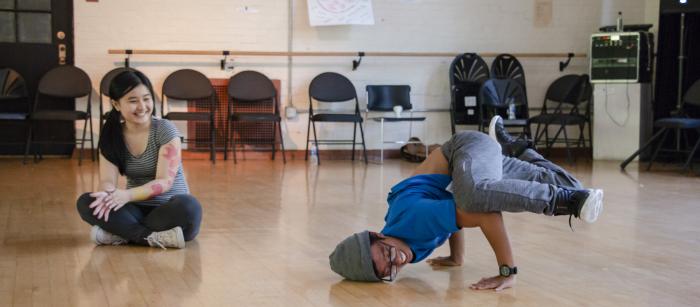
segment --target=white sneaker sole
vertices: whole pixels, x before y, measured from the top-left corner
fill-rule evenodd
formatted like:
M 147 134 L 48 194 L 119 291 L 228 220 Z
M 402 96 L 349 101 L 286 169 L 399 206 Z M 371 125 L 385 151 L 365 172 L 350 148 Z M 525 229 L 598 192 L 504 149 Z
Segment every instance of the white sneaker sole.
M 587 223 L 594 223 L 602 212 L 603 210 L 603 198 L 604 194 L 602 189 L 587 189 L 590 193 L 588 197 L 581 208 L 579 216 L 581 219 Z
M 491 138 L 495 141 L 500 144 L 498 141 L 496 134 L 495 127 L 498 120 L 499 119 L 501 119 L 502 118 L 498 115 L 497 115 L 493 117 L 492 118 L 489 124 L 489 128 L 488 133 Z

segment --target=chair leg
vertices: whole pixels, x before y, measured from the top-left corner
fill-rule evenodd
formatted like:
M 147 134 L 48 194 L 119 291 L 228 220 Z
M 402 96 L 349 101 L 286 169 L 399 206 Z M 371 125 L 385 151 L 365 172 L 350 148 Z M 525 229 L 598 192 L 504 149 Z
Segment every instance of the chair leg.
M 692 168 L 692 160 L 696 152 L 700 146 L 700 137 L 697 142 L 695 144 L 693 148 L 690 152 L 685 164 L 684 165 L 683 169 L 687 171 L 690 171 Z M 686 140 L 687 138 L 688 132 L 687 134 L 686 132 Z
M 89 120 L 90 137 L 91 149 L 91 160 L 93 163 L 96 159 L 94 141 L 94 134 L 92 121 L 92 117 L 90 115 Z
M 272 145 L 271 152 L 271 160 L 275 160 L 276 152 L 276 139 L 275 134 L 277 133 L 275 128 L 276 122 L 273 122 L 273 134 L 271 142 L 271 147 Z
M 235 126 L 233 121 L 231 121 L 231 130 L 232 128 L 231 137 L 231 150 L 234 160 L 234 164 L 237 164 L 236 142 L 235 139 Z
M 624 170 L 627 165 L 636 157 L 642 152 L 644 151 L 652 145 L 655 140 L 664 134 L 665 131 L 667 131 L 665 127 L 651 137 L 648 141 L 629 157 L 620 164 L 620 168 Z
M 384 164 L 383 163 L 384 145 L 384 119 L 383 116 L 380 120 L 380 163 Z M 409 139 L 410 141 L 410 137 L 409 135 Z
M 286 163 L 286 154 L 284 146 L 284 142 L 282 132 L 281 126 L 281 122 L 277 122 L 277 126 L 279 135 L 280 144 L 282 152 L 283 159 L 283 163 L 287 164 Z
M 33 122 L 29 121 L 26 135 L 25 148 L 24 156 L 23 160 L 23 164 L 26 164 L 27 156 L 29 152 L 31 146 L 32 140 L 33 126 Z
M 317 162 L 319 166 L 321 163 L 320 154 L 320 150 L 318 146 L 317 135 L 315 127 L 315 122 L 313 121 L 311 121 L 312 126 L 313 130 L 314 140 L 314 146 L 316 146 L 317 158 Z
M 82 158 L 85 144 L 87 128 L 88 121 L 86 118 L 84 121 L 83 133 L 82 136 L 81 145 L 81 149 L 79 155 L 79 166 L 82 165 Z
M 355 152 L 356 135 L 357 127 L 357 122 L 354 122 L 353 131 L 353 140 L 352 147 L 351 160 L 353 160 L 354 162 Z
M 310 118 L 307 124 L 307 133 L 306 142 L 305 157 L 305 161 L 308 161 L 309 149 L 309 143 L 310 139 L 309 138 L 310 136 L 311 120 Z
M 592 126 L 590 121 L 588 121 L 588 125 L 589 141 L 589 148 L 592 148 L 593 146 L 592 139 L 593 141 Z
M 365 164 L 368 164 L 368 161 L 366 147 L 365 139 L 363 130 L 362 125 L 360 125 L 361 139 L 362 139 L 363 153 Z
M 660 142 L 657 145 L 656 149 L 655 149 L 653 154 L 646 169 L 648 171 L 650 170 L 654 160 L 655 160 L 660 150 L 663 146 L 663 144 L 665 141 L 668 135 L 669 130 L 664 128 L 665 131 L 662 137 Z
M 567 153 L 567 162 L 572 165 L 575 159 L 572 159 L 572 155 L 571 152 L 569 145 L 569 141 L 568 136 L 565 125 L 562 125 L 562 126 L 561 130 L 563 131 L 565 144 L 566 149 Z
M 215 125 L 213 118 L 210 122 L 210 158 L 213 164 L 217 163 L 216 162 L 215 142 L 215 134 L 216 136 Z
M 227 117 L 225 125 L 225 130 L 224 153 L 224 160 L 227 160 L 228 158 L 228 147 L 230 131 L 230 117 L 231 116 Z

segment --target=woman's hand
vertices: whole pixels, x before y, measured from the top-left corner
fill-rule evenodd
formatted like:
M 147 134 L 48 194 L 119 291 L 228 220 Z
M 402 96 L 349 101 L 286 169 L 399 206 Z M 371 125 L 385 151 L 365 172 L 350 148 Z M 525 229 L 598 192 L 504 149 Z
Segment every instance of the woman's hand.
M 514 286 L 516 282 L 515 274 L 507 277 L 499 276 L 483 278 L 478 282 L 471 285 L 469 289 L 476 290 L 493 289 L 496 291 L 500 291 Z
M 439 257 L 435 257 L 427 260 L 426 262 L 431 265 L 434 266 L 461 266 L 463 262 L 461 258 L 458 259 L 457 257 L 449 256 L 443 256 Z
M 93 209 L 93 215 L 97 216 L 98 219 L 102 219 L 104 217 L 106 222 L 108 221 L 109 211 L 109 198 L 112 191 L 101 191 L 97 192 L 90 193 L 90 196 L 96 198 L 88 207 Z
M 109 209 L 116 211 L 118 210 L 131 200 L 131 195 L 127 190 L 117 189 L 108 194 L 105 200 Z

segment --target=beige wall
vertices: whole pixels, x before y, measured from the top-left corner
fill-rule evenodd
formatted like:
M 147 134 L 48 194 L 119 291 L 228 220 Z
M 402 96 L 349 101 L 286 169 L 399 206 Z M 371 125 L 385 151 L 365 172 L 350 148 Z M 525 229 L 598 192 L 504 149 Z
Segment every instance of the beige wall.
M 625 23 L 656 22 L 658 1 L 622 0 L 553 0 L 552 23 L 545 27 L 534 27 L 534 0 L 374 0 L 375 26 L 359 26 L 309 27 L 306 1 L 294 0 L 294 17 L 293 47 L 294 51 L 417 51 L 456 52 L 568 52 L 587 53 L 589 36 L 602 24 L 613 24 L 618 11 L 623 11 Z M 216 0 L 196 1 L 174 0 L 104 0 L 97 2 L 75 1 L 75 44 L 76 64 L 88 72 L 96 89 L 104 73 L 123 64 L 123 56 L 107 55 L 107 49 L 174 49 L 286 51 L 288 40 L 288 0 Z M 412 99 L 416 109 L 445 109 L 449 107 L 448 73 L 450 58 L 376 58 L 366 57 L 357 71 L 351 71 L 351 58 L 295 58 L 292 66 L 291 101 L 300 111 L 308 108 L 308 85 L 313 76 L 325 71 L 334 71 L 344 74 L 353 81 L 362 103 L 366 103 L 364 88 L 367 84 L 409 84 L 412 88 Z M 132 66 L 144 72 L 150 77 L 159 93 L 162 82 L 170 72 L 183 68 L 196 69 L 213 78 L 227 78 L 236 72 L 249 69 L 257 70 L 282 81 L 282 103 L 289 102 L 287 90 L 288 76 L 286 57 L 242 57 L 233 59 L 234 70 L 220 71 L 218 56 L 132 56 Z M 558 70 L 558 58 L 546 59 L 521 59 L 526 73 L 528 95 L 532 107 L 538 107 L 550 82 L 562 74 Z M 429 112 L 426 124 L 414 125 L 414 133 L 430 143 L 440 143 L 450 136 L 449 114 Z M 303 148 L 306 131 L 306 114 L 285 121 L 284 131 L 287 148 Z M 321 137 L 339 138 L 352 135 L 347 126 L 324 125 L 319 127 Z M 378 148 L 379 126 L 372 122 L 365 127 L 369 148 Z M 588 65 L 587 59 L 575 59 L 564 73 L 585 73 Z M 407 138 L 403 133 L 387 133 L 388 138 Z

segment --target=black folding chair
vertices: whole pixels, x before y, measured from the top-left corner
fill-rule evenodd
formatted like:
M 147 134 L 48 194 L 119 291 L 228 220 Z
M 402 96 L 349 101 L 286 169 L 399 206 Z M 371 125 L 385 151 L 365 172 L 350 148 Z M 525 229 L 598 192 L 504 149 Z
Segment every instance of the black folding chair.
M 351 81 L 342 75 L 334 72 L 325 72 L 315 77 L 311 82 L 309 89 L 309 120 L 307 128 L 307 133 L 306 152 L 305 159 L 308 160 L 309 149 L 308 146 L 311 141 L 310 136 L 311 127 L 313 127 L 314 136 L 313 141 L 316 147 L 320 144 L 329 144 L 333 145 L 342 144 L 352 144 L 352 160 L 354 160 L 355 154 L 355 145 L 360 144 L 363 146 L 363 151 L 365 162 L 367 164 L 367 156 L 363 129 L 362 124 L 363 120 L 360 113 L 359 104 L 355 88 Z M 353 123 L 353 140 L 340 140 L 334 139 L 318 140 L 316 129 L 316 122 Z M 314 113 L 313 100 L 323 103 L 340 103 L 355 100 L 355 107 L 353 113 Z M 362 142 L 356 143 L 356 132 L 359 125 Z M 318 161 L 320 165 L 320 156 Z
M 184 121 L 209 122 L 209 139 L 190 139 L 182 137 L 183 143 L 189 143 L 193 142 L 202 143 L 210 144 L 210 159 L 214 164 L 216 160 L 215 146 L 215 122 L 214 122 L 217 97 L 214 89 L 209 79 L 204 75 L 197 71 L 189 69 L 183 69 L 174 72 L 167 77 L 163 84 L 161 98 L 161 114 L 163 118 L 174 121 Z M 207 111 L 203 112 L 166 112 L 165 99 L 190 100 L 206 100 Z
M 0 121 L 24 124 L 25 135 L 22 137 L 23 142 L 3 141 L 2 144 L 11 145 L 22 145 L 22 151 L 27 146 L 29 129 L 29 124 L 28 117 L 31 111 L 31 104 L 28 96 L 25 79 L 19 73 L 12 69 L 8 68 L 0 68 Z
M 620 164 L 622 170 L 638 155 L 645 150 L 651 148 L 652 144 L 660 137 L 661 141 L 657 144 L 646 170 L 650 169 L 659 152 L 663 151 L 667 152 L 684 153 L 688 153 L 688 157 L 682 169 L 690 172 L 692 165 L 692 160 L 700 145 L 700 136 L 698 140 L 690 151 L 678 149 L 674 150 L 666 149 L 661 149 L 671 129 L 676 130 L 680 139 L 681 133 L 685 132 L 685 139 L 688 144 L 688 135 L 686 130 L 694 130 L 700 133 L 700 118 L 692 118 L 688 116 L 688 107 L 693 106 L 697 109 L 700 105 L 700 80 L 696 80 L 693 84 L 686 92 L 683 98 L 680 111 L 676 116 L 658 119 L 654 123 L 655 128 L 661 129 L 648 140 L 642 147 Z
M 451 101 L 450 109 L 451 129 L 453 135 L 456 131 L 456 125 L 479 125 L 479 119 L 478 115 L 479 105 L 479 91 L 482 85 L 490 76 L 488 67 L 485 61 L 475 53 L 465 53 L 456 57 L 452 62 L 450 66 L 449 73 Z
M 268 77 L 261 73 L 254 71 L 243 71 L 231 77 L 228 86 L 228 93 L 229 99 L 228 108 L 226 140 L 224 158 L 227 158 L 228 143 L 230 130 L 236 130 L 235 122 L 269 122 L 273 123 L 273 130 L 272 137 L 269 141 L 272 147 L 272 160 L 275 160 L 276 146 L 276 135 L 279 139 L 279 143 L 282 150 L 283 160 L 286 164 L 286 157 L 282 132 L 281 127 L 281 119 L 279 105 L 277 98 L 277 93 L 273 83 Z M 236 152 L 236 144 L 235 137 L 232 132 L 231 137 L 234 163 L 237 163 Z M 245 144 L 258 144 L 259 140 L 251 141 L 244 138 L 240 138 L 238 143 Z M 259 109 L 268 110 L 267 112 L 260 112 Z M 250 109 L 256 109 L 252 113 Z
M 29 117 L 31 121 L 28 136 L 28 140 L 24 158 L 28 155 L 31 145 L 36 144 L 70 144 L 81 145 L 81 149 L 79 155 L 79 165 L 82 165 L 82 156 L 86 140 L 86 134 L 88 126 L 90 131 L 91 157 L 93 162 L 95 159 L 94 134 L 93 134 L 91 114 L 91 99 L 92 89 L 91 82 L 88 75 L 81 69 L 74 66 L 64 65 L 52 69 L 42 76 L 39 82 L 32 113 Z M 79 120 L 84 120 L 83 131 L 81 141 L 52 141 L 48 140 L 38 141 L 32 138 L 32 135 L 35 123 L 41 121 L 69 121 L 73 122 Z M 65 99 L 59 100 L 68 103 L 74 103 L 73 99 L 87 96 L 86 111 L 58 109 L 43 105 L 41 97 L 72 98 L 71 100 Z M 39 157 L 41 158 L 41 151 L 39 148 Z
M 380 123 L 380 161 L 383 162 L 384 153 L 384 144 L 390 143 L 397 144 L 419 144 L 422 142 L 416 141 L 411 141 L 413 122 L 420 121 L 425 121 L 426 117 L 414 117 L 413 112 L 412 105 L 410 101 L 410 94 L 411 88 L 407 85 L 368 85 L 366 88 L 368 95 L 368 100 L 365 119 L 371 119 Z M 389 141 L 385 141 L 384 134 L 384 127 L 385 123 L 393 123 L 396 122 L 409 122 L 409 131 L 407 141 L 399 140 Z M 396 106 L 402 107 L 400 112 L 407 111 L 408 116 L 401 116 L 399 112 L 398 115 L 388 116 L 383 115 L 370 117 L 369 113 L 374 112 L 393 112 Z M 426 156 L 428 152 L 426 142 Z
M 567 159 L 569 163 L 573 162 L 570 145 L 575 145 L 579 148 L 585 145 L 584 128 L 588 123 L 589 141 L 592 145 L 591 122 L 590 110 L 591 106 L 592 87 L 586 74 L 583 75 L 565 75 L 555 80 L 549 87 L 545 96 L 541 113 L 529 119 L 529 124 L 537 124 L 536 131 L 534 137 L 535 144 L 541 144 L 541 139 L 544 135 L 544 144 L 548 152 L 551 150 L 555 143 L 564 143 L 567 153 Z M 569 139 L 566 127 L 571 125 L 579 126 L 579 138 L 575 140 Z M 555 125 L 558 129 L 554 136 L 550 138 L 548 128 Z M 552 108 L 550 102 L 556 103 L 556 106 Z M 558 138 L 563 133 L 564 139 Z

